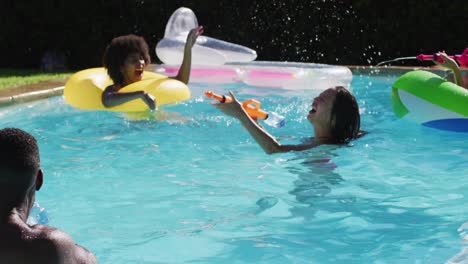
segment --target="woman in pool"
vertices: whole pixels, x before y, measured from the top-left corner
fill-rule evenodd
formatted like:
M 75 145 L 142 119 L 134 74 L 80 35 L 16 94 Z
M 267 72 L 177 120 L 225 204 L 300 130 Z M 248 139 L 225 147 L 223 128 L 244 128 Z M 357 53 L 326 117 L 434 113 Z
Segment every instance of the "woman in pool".
M 102 102 L 105 107 L 111 107 L 119 105 L 135 99 L 141 99 L 151 110 L 155 110 L 155 98 L 149 94 L 143 91 L 128 92 L 124 93 L 119 93 L 120 89 L 130 84 L 141 80 L 143 72 L 146 67 L 150 62 L 150 58 L 148 46 L 144 38 L 132 34 L 114 38 L 106 48 L 103 58 L 104 67 L 107 68 L 108 74 L 114 83 L 106 88 L 102 95 Z M 174 78 L 187 84 L 190 76 L 191 60 L 191 50 L 196 41 L 197 37 L 203 33 L 203 26 L 191 30 L 188 35 L 185 46 L 183 60 L 178 73 Z
M 230 94 L 233 100 L 232 103 L 223 103 L 215 104 L 216 107 L 226 114 L 234 117 L 238 119 L 264 151 L 269 154 L 281 152 L 306 150 L 324 144 L 344 144 L 355 138 L 360 137 L 363 133 L 360 129 L 360 117 L 358 105 L 354 96 L 348 90 L 341 86 L 337 86 L 326 90 L 313 100 L 312 106 L 307 116 L 308 121 L 313 125 L 315 137 L 306 143 L 295 145 L 282 145 L 262 127 L 249 116 L 231 91 Z

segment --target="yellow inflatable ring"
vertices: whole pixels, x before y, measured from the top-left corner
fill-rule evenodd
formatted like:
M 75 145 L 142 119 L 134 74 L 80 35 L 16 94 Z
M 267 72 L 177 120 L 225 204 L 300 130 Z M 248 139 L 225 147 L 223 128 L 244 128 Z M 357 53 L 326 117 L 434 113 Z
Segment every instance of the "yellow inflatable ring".
M 101 97 L 105 88 L 113 83 L 109 77 L 105 68 L 93 68 L 80 71 L 72 75 L 65 84 L 64 95 L 66 103 L 78 108 L 86 110 L 103 110 L 127 112 L 141 112 L 149 110 L 146 104 L 140 99 L 136 99 L 118 106 L 107 108 L 103 105 Z M 155 97 L 157 106 L 176 103 L 190 98 L 190 92 L 188 86 L 177 80 L 169 78 L 167 76 L 145 71 L 142 80 L 131 84 L 122 88 L 119 92 L 145 91 Z

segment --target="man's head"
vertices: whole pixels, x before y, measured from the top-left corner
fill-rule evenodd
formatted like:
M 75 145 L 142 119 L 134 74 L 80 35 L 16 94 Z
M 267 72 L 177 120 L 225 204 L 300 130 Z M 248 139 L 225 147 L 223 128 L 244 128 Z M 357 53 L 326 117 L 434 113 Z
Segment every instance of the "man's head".
M 9 201 L 2 201 L 9 203 L 21 202 L 21 199 L 24 199 L 26 195 L 31 199 L 37 189 L 38 191 L 42 184 L 42 172 L 40 168 L 40 164 L 39 151 L 36 139 L 28 133 L 20 129 L 14 128 L 6 128 L 0 130 L 0 188 L 1 196 L 6 195 L 3 199 L 9 199 Z

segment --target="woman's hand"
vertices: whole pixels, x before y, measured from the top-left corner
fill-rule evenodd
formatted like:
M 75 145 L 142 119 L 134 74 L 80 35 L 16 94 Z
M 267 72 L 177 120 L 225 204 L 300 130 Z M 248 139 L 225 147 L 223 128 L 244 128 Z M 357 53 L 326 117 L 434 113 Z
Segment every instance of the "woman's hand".
M 438 53 L 444 61 L 443 62 L 439 62 L 435 61 L 435 63 L 443 67 L 450 69 L 453 73 L 453 78 L 454 78 L 453 82 L 459 86 L 464 87 L 465 87 L 465 85 L 464 80 L 463 80 L 461 75 L 460 68 L 455 60 L 451 58 L 444 52 L 440 52 Z M 451 80 L 446 77 L 447 80 L 453 81 Z
M 437 64 L 444 67 L 448 68 L 452 70 L 460 68 L 458 66 L 458 65 L 455 60 L 451 58 L 444 52 L 439 52 L 438 54 L 441 56 L 444 61 L 443 62 L 433 61 Z
M 155 97 L 148 93 L 144 92 L 142 98 L 143 102 L 152 110 L 155 110 L 156 106 L 156 101 Z
M 232 92 L 233 91 L 229 91 L 229 93 L 232 99 L 232 102 L 228 103 L 217 103 L 213 105 L 216 107 L 226 115 L 234 117 L 238 119 L 242 116 L 247 114 L 240 103 Z
M 283 152 L 291 150 L 301 149 L 303 146 L 297 147 L 290 147 L 286 146 L 284 147 L 279 144 L 278 141 L 263 128 L 253 119 L 249 116 L 235 96 L 230 90 L 229 93 L 233 101 L 229 103 L 218 103 L 213 105 L 227 115 L 231 116 L 238 119 L 243 126 L 266 153 L 270 154 L 278 152 Z
M 186 40 L 186 48 L 192 48 L 195 43 L 196 43 L 196 39 L 203 33 L 203 26 L 200 26 L 196 28 L 191 29 L 189 33 Z

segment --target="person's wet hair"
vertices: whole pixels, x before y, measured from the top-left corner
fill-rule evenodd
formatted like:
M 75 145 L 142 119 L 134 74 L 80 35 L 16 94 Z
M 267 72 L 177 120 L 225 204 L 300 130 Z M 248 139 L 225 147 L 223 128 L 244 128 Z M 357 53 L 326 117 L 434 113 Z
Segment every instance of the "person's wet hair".
M 138 36 L 131 34 L 114 38 L 111 42 L 106 48 L 103 57 L 103 65 L 107 70 L 108 74 L 115 84 L 122 85 L 124 80 L 123 81 L 123 76 L 120 70 L 124 64 L 126 59 L 130 54 L 134 53 L 138 53 L 144 60 L 146 65 L 152 62 L 149 53 L 149 49 L 147 44 L 143 37 Z
M 0 130 L 0 168 L 4 168 L 28 171 L 37 171 L 40 167 L 40 162 L 38 145 L 36 139 L 28 133 L 18 128 L 5 128 Z
M 337 91 L 334 103 L 333 104 L 331 112 L 331 133 L 335 141 L 339 144 L 346 143 L 355 138 L 359 137 L 360 125 L 360 119 L 359 108 L 355 98 L 347 89 L 341 86 L 338 86 L 334 88 Z

